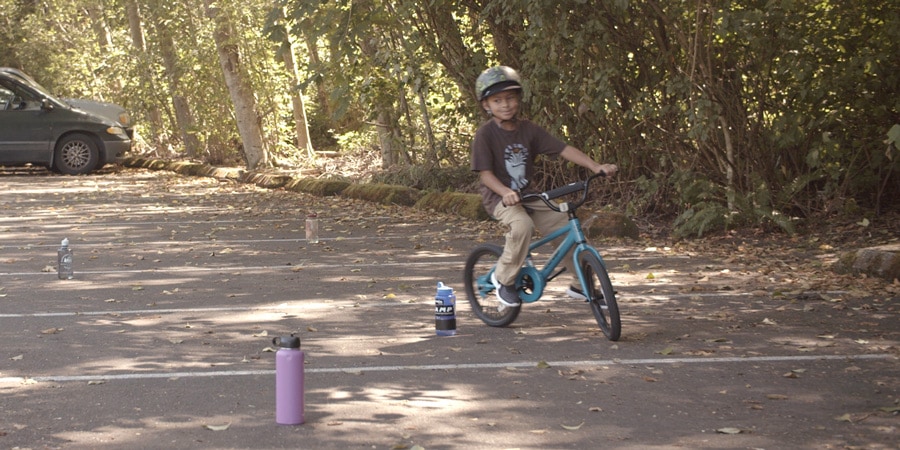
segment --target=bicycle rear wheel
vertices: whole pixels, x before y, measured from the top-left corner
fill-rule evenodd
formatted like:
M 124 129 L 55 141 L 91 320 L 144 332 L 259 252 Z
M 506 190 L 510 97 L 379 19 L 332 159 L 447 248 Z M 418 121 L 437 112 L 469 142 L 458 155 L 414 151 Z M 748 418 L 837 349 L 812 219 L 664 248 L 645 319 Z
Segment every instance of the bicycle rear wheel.
M 465 264 L 464 273 L 464 284 L 469 303 L 475 315 L 489 326 L 498 327 L 504 327 L 512 323 L 517 317 L 522 307 L 501 307 L 495 296 L 495 289 L 490 279 L 491 275 L 502 252 L 502 248 L 494 244 L 481 244 L 471 251 Z
M 589 288 L 585 292 L 596 320 L 601 330 L 610 341 L 617 341 L 621 336 L 621 322 L 614 291 L 606 269 L 602 262 L 592 253 L 584 251 L 581 261 L 581 269 Z

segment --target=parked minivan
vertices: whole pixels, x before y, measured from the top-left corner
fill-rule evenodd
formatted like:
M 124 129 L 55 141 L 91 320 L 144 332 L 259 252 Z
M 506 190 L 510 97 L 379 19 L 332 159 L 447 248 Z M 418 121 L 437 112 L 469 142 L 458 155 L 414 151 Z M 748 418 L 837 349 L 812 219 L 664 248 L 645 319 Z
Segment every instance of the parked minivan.
M 119 122 L 125 130 L 129 137 L 133 139 L 133 133 L 134 125 L 131 117 L 126 109 L 116 104 L 87 99 L 59 98 L 63 101 L 75 108 Z M 51 92 L 29 75 L 17 69 L 8 67 L 0 67 L 0 72 L 16 77 L 44 92 Z
M 131 149 L 131 139 L 119 121 L 76 108 L 52 95 L 35 83 L 31 83 L 17 75 L 0 70 L 0 165 L 15 166 L 28 164 L 41 165 L 64 174 L 84 174 L 102 167 Z

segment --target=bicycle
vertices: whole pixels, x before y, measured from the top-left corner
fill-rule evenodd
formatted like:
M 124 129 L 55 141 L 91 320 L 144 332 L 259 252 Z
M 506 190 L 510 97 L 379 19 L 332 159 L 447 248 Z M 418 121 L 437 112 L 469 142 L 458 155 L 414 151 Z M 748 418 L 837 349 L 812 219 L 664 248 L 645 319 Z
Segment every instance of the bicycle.
M 621 334 L 621 321 L 613 287 L 608 274 L 605 263 L 597 250 L 587 242 L 580 221 L 575 214 L 577 210 L 587 199 L 590 182 L 605 173 L 601 172 L 581 181 L 537 194 L 526 194 L 521 196 L 522 203 L 538 198 L 556 212 L 567 212 L 569 224 L 530 244 L 527 258 L 516 279 L 516 287 L 522 304 L 513 307 L 501 306 L 493 300 L 495 287 L 490 280 L 502 251 L 502 246 L 489 243 L 478 245 L 469 254 L 464 267 L 464 283 L 467 297 L 475 315 L 489 326 L 504 328 L 516 320 L 523 304 L 537 302 L 541 297 L 548 283 L 565 271 L 565 267 L 554 273 L 565 255 L 573 249 L 572 257 L 575 263 L 576 275 L 600 329 L 609 340 L 617 341 Z M 539 268 L 534 265 L 531 253 L 561 236 L 566 236 L 543 267 Z M 552 200 L 582 191 L 581 199 L 573 202 L 556 203 Z

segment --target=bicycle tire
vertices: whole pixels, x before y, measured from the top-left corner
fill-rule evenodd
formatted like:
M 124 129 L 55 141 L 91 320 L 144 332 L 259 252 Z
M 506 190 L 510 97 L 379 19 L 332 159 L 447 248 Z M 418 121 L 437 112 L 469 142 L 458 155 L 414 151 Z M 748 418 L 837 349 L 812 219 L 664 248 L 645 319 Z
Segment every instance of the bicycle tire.
M 495 290 L 490 281 L 490 275 L 502 253 L 502 247 L 495 244 L 481 244 L 471 251 L 466 261 L 464 271 L 464 285 L 468 300 L 474 314 L 486 324 L 493 327 L 504 327 L 514 322 L 521 310 L 521 306 L 513 307 L 501 307 L 495 296 Z
M 621 335 L 621 323 L 619 311 L 615 296 L 615 292 L 604 265 L 593 253 L 585 252 L 581 258 L 580 267 L 585 278 L 590 285 L 589 289 L 585 291 L 595 318 L 601 330 L 610 341 L 617 341 Z

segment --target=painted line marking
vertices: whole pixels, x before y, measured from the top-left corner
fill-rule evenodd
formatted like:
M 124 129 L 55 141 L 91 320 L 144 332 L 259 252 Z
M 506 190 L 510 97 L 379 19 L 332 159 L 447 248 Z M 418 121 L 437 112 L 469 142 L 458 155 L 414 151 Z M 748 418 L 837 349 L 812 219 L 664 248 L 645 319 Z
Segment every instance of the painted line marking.
M 307 264 L 300 262 L 290 265 L 283 264 L 266 266 L 232 266 L 210 267 L 194 267 L 190 266 L 149 269 L 114 270 L 76 271 L 76 275 L 81 274 L 116 274 L 139 273 L 165 273 L 220 272 L 251 271 L 294 270 L 299 268 L 306 269 L 331 269 L 354 268 L 358 267 L 365 268 L 388 266 L 392 267 L 401 266 L 415 267 L 432 266 L 449 266 L 459 270 L 463 267 L 462 263 L 454 260 L 451 264 L 444 260 L 442 261 L 420 262 L 411 261 L 350 264 Z M 56 276 L 56 272 L 21 272 L 17 273 L 7 272 L 0 272 L 0 276 Z
M 308 304 L 297 304 L 297 302 L 307 302 L 311 300 L 300 300 L 287 304 L 283 303 L 276 305 L 193 308 L 170 308 L 126 310 L 69 311 L 32 313 L 0 313 L 0 318 L 34 318 L 57 317 L 98 316 L 114 314 L 118 316 L 127 315 L 162 314 L 203 313 L 273 311 L 302 309 L 307 310 L 354 306 L 360 308 L 366 308 L 392 306 L 421 305 L 427 302 L 413 303 L 404 303 L 390 302 L 365 305 L 361 304 L 357 306 L 355 301 Z M 710 293 L 674 294 L 667 296 L 656 294 L 649 299 L 661 301 L 683 298 L 704 297 L 743 297 L 752 296 L 752 293 L 728 292 L 730 293 Z M 558 301 L 583 304 L 583 302 L 574 301 L 570 299 L 554 300 L 549 299 L 544 301 Z M 641 300 L 648 298 L 647 296 L 636 295 L 628 297 Z M 830 291 L 826 293 L 837 293 Z
M 732 357 L 708 358 L 670 358 L 624 359 L 578 361 L 550 361 L 546 363 L 552 367 L 579 367 L 647 365 L 705 364 L 785 362 L 809 362 L 842 360 L 851 361 L 896 359 L 896 356 L 889 354 L 864 354 L 860 355 L 780 356 Z M 0 377 L 0 383 L 23 383 L 28 381 L 41 382 L 70 382 L 155 379 L 256 376 L 274 376 L 275 370 L 236 370 L 232 371 L 187 372 L 163 372 L 116 374 L 80 375 L 57 375 L 26 377 Z M 304 372 L 309 374 L 332 373 L 340 373 L 357 374 L 367 372 L 385 372 L 488 369 L 523 368 L 537 368 L 538 361 L 519 361 L 504 363 L 442 364 L 434 365 L 410 365 L 326 368 L 307 368 Z

